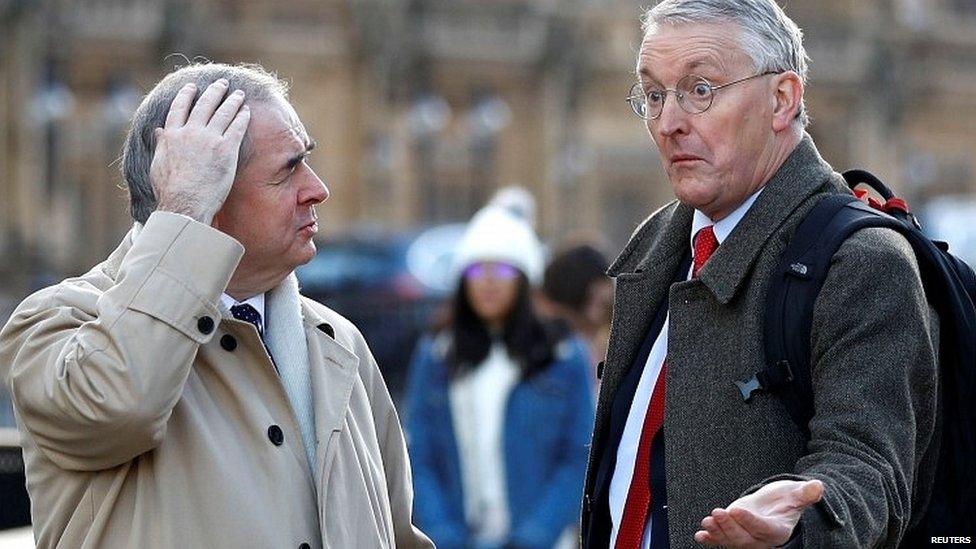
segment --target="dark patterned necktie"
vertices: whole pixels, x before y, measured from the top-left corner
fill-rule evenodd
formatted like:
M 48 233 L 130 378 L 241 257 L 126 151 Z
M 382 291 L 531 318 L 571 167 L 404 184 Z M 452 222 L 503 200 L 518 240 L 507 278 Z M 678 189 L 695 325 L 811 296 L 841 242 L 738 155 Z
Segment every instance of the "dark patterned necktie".
M 244 321 L 254 325 L 263 339 L 263 332 L 261 324 L 261 315 L 252 305 L 244 303 L 232 306 L 230 309 L 232 316 L 236 319 Z

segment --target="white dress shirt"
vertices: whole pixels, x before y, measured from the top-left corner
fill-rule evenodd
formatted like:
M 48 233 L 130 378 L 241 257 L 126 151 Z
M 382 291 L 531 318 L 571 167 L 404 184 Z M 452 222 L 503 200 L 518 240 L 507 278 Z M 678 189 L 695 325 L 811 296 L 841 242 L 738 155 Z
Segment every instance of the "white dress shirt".
M 609 491 L 609 502 L 612 525 L 610 540 L 610 548 L 615 546 L 633 474 L 643 423 L 653 391 L 665 360 L 667 351 L 669 319 L 666 315 L 662 328 L 653 345 L 636 390 L 618 449 L 617 457 Z M 694 250 L 694 238 L 701 229 L 711 225 L 719 245 L 725 240 L 762 192 L 761 187 L 733 212 L 718 222 L 714 222 L 703 213 L 695 209 L 690 237 L 692 250 Z M 641 544 L 641 549 L 649 549 L 652 529 L 651 519 L 649 515 Z M 691 279 L 691 269 L 688 270 L 687 279 Z

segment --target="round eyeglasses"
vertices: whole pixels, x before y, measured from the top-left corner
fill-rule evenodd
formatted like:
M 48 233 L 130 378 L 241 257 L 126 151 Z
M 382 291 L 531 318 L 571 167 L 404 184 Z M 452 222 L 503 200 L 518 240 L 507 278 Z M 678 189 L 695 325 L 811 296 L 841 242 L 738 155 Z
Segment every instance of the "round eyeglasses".
M 704 78 L 693 74 L 687 75 L 678 80 L 674 89 L 651 89 L 645 93 L 640 82 L 636 83 L 632 86 L 627 99 L 636 115 L 645 120 L 653 120 L 659 118 L 663 111 L 664 104 L 668 94 L 673 92 L 680 107 L 689 114 L 699 114 L 708 110 L 713 103 L 715 92 L 727 87 L 756 78 L 772 74 L 779 74 L 779 71 L 768 71 L 753 75 L 721 85 L 714 85 Z

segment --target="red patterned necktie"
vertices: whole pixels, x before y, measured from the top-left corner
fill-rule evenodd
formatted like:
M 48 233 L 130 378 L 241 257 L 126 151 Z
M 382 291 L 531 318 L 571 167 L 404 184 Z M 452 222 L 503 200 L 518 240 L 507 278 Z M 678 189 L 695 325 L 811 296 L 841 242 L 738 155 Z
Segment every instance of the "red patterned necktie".
M 665 384 L 667 365 L 666 360 L 659 374 L 646 412 L 638 445 L 633 476 L 628 493 L 616 542 L 615 549 L 635 549 L 640 548 L 652 499 L 650 480 L 652 442 L 662 426 L 665 414 Z M 699 230 L 694 242 L 693 278 L 697 278 L 700 270 L 718 246 L 712 225 Z
M 714 233 L 713 226 L 710 225 L 700 230 L 696 236 L 694 243 L 694 256 L 692 277 L 697 278 L 700 270 L 718 246 L 718 242 Z

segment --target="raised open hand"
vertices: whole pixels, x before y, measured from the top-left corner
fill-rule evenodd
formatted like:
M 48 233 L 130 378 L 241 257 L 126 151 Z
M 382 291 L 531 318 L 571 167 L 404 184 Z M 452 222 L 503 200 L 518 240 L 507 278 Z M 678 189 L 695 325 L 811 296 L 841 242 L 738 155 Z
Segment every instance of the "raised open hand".
M 773 482 L 750 494 L 737 499 L 725 509 L 717 508 L 701 522 L 702 529 L 695 534 L 695 540 L 706 545 L 753 549 L 773 547 L 787 542 L 805 509 L 822 499 L 824 488 L 820 480 L 802 481 L 782 480 Z
M 187 84 L 178 93 L 171 104 L 164 127 L 155 130 L 156 147 L 150 170 L 150 179 L 157 198 L 159 210 L 184 214 L 209 225 L 227 196 L 235 178 L 240 146 L 250 119 L 250 110 L 244 103 L 244 93 L 238 90 L 228 94 L 228 82 L 220 78 L 205 90 L 191 109 L 196 90 L 195 84 Z

